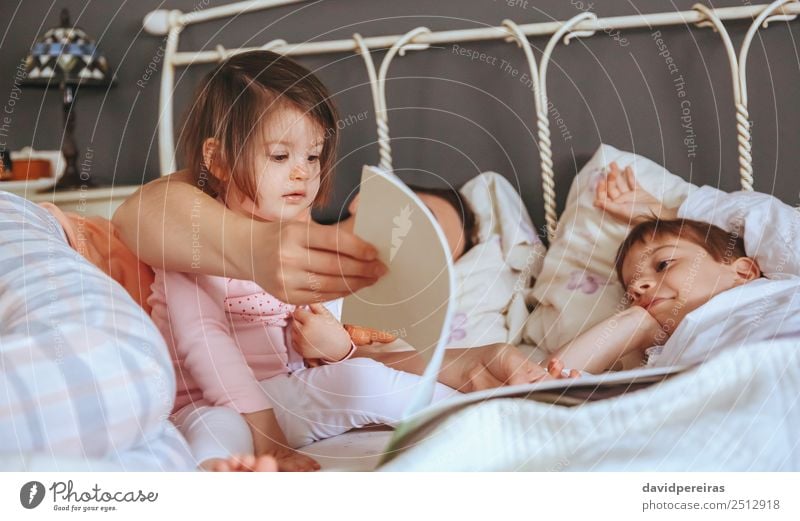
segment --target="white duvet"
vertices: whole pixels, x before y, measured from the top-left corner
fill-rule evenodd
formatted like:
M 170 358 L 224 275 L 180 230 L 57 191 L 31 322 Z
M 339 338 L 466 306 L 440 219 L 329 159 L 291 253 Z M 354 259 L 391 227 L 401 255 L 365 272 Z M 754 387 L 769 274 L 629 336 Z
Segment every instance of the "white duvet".
M 609 470 L 630 471 L 759 471 L 800 470 L 800 346 L 795 339 L 761 343 L 725 351 L 693 370 L 646 389 L 616 398 L 572 408 L 554 406 L 521 399 L 499 399 L 482 403 L 452 415 L 438 426 L 425 440 L 404 452 L 381 469 L 396 471 L 489 471 Z

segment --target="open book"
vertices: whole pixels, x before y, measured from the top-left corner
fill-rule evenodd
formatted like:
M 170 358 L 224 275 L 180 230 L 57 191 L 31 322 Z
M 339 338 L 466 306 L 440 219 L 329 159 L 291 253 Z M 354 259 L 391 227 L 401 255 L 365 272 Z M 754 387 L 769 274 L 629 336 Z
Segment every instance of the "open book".
M 452 257 L 445 235 L 427 206 L 396 175 L 366 165 L 362 172 L 359 206 L 355 221 L 354 233 L 376 247 L 380 259 L 390 270 L 375 284 L 345 298 L 341 320 L 345 323 L 358 324 L 391 333 L 419 352 L 428 365 L 406 415 L 416 413 L 430 404 L 442 359 L 453 313 L 455 283 Z
M 418 351 L 428 364 L 404 420 L 396 429 L 384 457 L 385 462 L 404 447 L 417 441 L 446 416 L 471 404 L 489 399 L 505 397 L 521 397 L 554 404 L 570 406 L 615 396 L 651 385 L 685 369 L 681 367 L 640 369 L 564 380 L 553 380 L 518 386 L 511 386 L 463 395 L 431 405 L 434 387 L 442 364 L 454 308 L 456 290 L 453 263 L 447 240 L 435 218 L 425 204 L 395 175 L 366 165 L 362 172 L 360 204 L 356 217 L 354 233 L 377 247 L 380 259 L 389 267 L 389 272 L 378 283 L 345 298 L 343 310 L 343 321 L 390 332 Z
M 590 375 L 572 379 L 550 380 L 523 385 L 509 386 L 460 395 L 455 398 L 433 404 L 405 419 L 396 430 L 382 457 L 381 464 L 386 463 L 405 449 L 423 441 L 443 421 L 450 415 L 468 406 L 493 399 L 504 398 L 520 398 L 560 406 L 574 406 L 615 397 L 656 384 L 689 368 L 682 366 L 646 368 L 595 375 Z

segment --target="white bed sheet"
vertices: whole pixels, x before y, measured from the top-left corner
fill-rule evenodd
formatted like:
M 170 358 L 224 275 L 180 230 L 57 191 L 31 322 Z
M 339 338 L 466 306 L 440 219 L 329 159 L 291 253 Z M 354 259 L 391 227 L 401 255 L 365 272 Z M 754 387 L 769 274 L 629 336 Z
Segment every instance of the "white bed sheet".
M 320 462 L 321 470 L 328 472 L 340 471 L 361 472 L 371 471 L 376 468 L 392 435 L 393 429 L 383 426 L 377 426 L 348 432 L 338 436 L 316 442 L 299 450 Z
M 405 451 L 380 470 L 409 471 L 771 471 L 800 470 L 800 445 L 797 441 L 800 418 L 800 350 L 795 340 L 756 343 L 726 350 L 696 368 L 652 387 L 615 398 L 577 407 L 561 407 L 520 399 L 496 399 L 466 408 L 445 419 L 418 444 Z

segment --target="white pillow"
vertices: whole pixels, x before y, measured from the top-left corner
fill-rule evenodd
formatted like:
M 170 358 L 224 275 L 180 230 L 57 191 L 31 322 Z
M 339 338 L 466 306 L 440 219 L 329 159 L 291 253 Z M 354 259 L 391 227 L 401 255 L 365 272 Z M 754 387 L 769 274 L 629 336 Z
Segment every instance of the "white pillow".
M 474 246 L 455 263 L 456 287 L 456 309 L 451 324 L 450 336 L 446 346 L 451 347 L 474 347 L 499 342 L 507 342 L 509 334 L 504 313 L 513 295 L 517 274 L 506 265 L 503 259 L 499 235 L 492 235 L 488 240 Z
M 632 165 L 637 179 L 646 190 L 663 201 L 667 206 L 676 207 L 697 187 L 670 173 L 661 166 L 642 156 L 618 150 L 608 145 L 602 145 L 576 177 L 571 187 L 565 209 L 559 220 L 556 234 L 546 254 L 541 272 L 536 280 L 531 295 L 538 304 L 528 319 L 524 329 L 523 339 L 550 353 L 598 322 L 623 309 L 623 289 L 617 280 L 614 265 L 617 249 L 631 228 L 606 215 L 593 205 L 595 188 L 610 163 L 616 161 L 620 168 Z
M 495 172 L 485 172 L 466 183 L 460 191 L 475 213 L 479 229 L 479 242 L 455 263 L 457 290 L 456 310 L 452 322 L 448 347 L 474 347 L 497 342 L 518 342 L 528 314 L 523 295 L 529 290 L 532 278 L 538 274 L 546 250 L 538 237 L 526 208 L 518 193 L 508 180 Z
M 540 247 L 544 252 L 544 247 L 539 239 L 527 210 L 517 190 L 507 179 L 495 172 L 484 172 L 463 185 L 460 192 L 470 205 L 476 216 L 478 227 L 478 242 L 482 243 L 488 240 L 494 235 L 499 235 L 504 259 L 514 255 L 514 248 L 520 245 L 532 245 Z M 531 267 L 538 272 L 540 262 Z

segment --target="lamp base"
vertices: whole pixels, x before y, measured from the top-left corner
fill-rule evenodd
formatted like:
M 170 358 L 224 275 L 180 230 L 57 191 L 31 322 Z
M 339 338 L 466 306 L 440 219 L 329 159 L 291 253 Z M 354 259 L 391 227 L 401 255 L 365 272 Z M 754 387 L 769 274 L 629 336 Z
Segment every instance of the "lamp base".
M 39 191 L 43 193 L 91 188 L 97 187 L 88 172 L 81 172 L 77 165 L 78 149 L 73 134 L 75 123 L 74 106 L 75 92 L 75 86 L 62 82 L 61 86 L 63 97 L 64 131 L 62 142 L 62 154 L 66 163 L 64 174 L 53 187 Z

